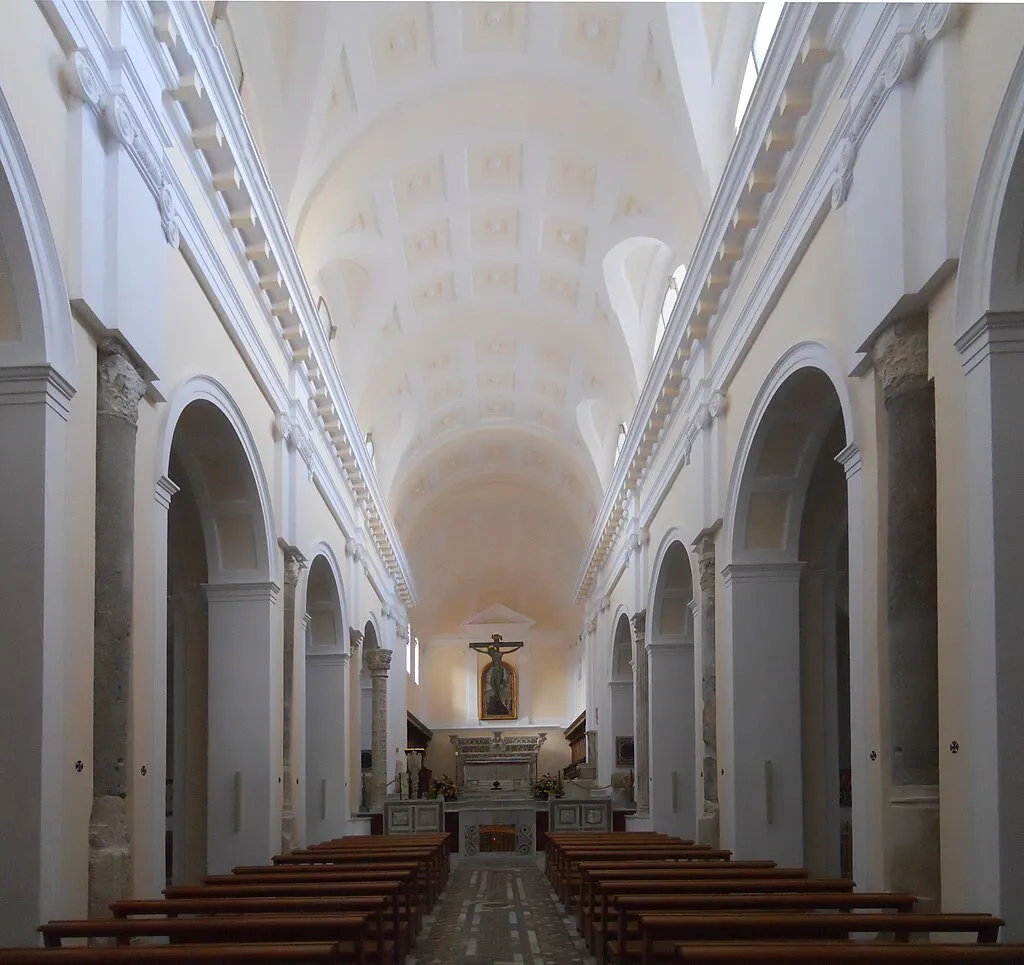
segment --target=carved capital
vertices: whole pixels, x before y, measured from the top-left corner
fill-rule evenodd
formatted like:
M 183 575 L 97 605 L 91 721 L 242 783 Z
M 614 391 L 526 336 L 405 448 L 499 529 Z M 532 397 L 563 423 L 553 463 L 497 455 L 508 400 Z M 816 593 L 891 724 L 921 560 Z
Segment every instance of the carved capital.
M 716 579 L 716 561 L 714 549 L 713 543 L 709 551 L 698 556 L 699 580 L 699 585 L 702 592 L 713 599 L 715 591 Z
M 853 137 L 846 137 L 840 141 L 836 153 L 836 159 L 834 163 L 831 193 L 831 206 L 833 210 L 838 210 L 846 201 L 852 184 L 854 164 L 856 160 L 857 148 Z
M 886 403 L 909 389 L 920 388 L 928 383 L 928 316 L 913 316 L 894 322 L 878 335 L 872 347 L 872 359 L 877 377 Z
M 350 649 L 354 651 L 360 647 L 363 641 L 363 633 L 354 627 L 349 628 Z
M 145 394 L 147 383 L 135 366 L 123 344 L 117 340 L 110 338 L 98 345 L 97 375 L 97 413 L 117 416 L 137 426 L 139 403 Z
M 393 651 L 377 647 L 367 650 L 366 655 L 366 662 L 372 677 L 386 677 L 390 667 Z
M 301 571 L 306 566 L 307 561 L 303 554 L 295 547 L 280 539 L 279 543 L 284 555 L 284 584 L 293 588 L 297 585 Z
M 643 642 L 645 636 L 646 622 L 646 609 L 639 611 L 632 616 L 631 621 L 638 644 Z

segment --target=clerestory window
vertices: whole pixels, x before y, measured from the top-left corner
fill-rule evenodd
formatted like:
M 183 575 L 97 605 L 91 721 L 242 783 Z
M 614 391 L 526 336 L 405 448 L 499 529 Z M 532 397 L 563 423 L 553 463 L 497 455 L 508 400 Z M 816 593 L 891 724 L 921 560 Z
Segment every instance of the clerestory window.
M 654 354 L 656 354 L 667 329 L 669 321 L 679 295 L 686 270 L 685 265 L 679 265 L 669 278 L 665 294 L 659 314 L 656 330 L 654 345 Z
M 749 52 L 741 85 L 735 120 L 735 127 L 738 131 L 750 99 L 758 76 L 760 72 L 786 3 L 775 0 L 764 3 L 756 26 L 753 41 Z

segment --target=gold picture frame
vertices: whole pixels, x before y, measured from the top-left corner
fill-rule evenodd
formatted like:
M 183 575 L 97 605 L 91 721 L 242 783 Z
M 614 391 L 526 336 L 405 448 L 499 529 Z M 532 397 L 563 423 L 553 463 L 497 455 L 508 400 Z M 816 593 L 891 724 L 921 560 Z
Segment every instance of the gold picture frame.
M 501 665 L 503 677 L 507 674 L 507 683 L 503 681 L 502 693 L 495 694 L 491 681 L 492 665 L 488 664 L 480 672 L 478 678 L 479 720 L 518 720 L 518 675 L 514 666 L 502 661 Z

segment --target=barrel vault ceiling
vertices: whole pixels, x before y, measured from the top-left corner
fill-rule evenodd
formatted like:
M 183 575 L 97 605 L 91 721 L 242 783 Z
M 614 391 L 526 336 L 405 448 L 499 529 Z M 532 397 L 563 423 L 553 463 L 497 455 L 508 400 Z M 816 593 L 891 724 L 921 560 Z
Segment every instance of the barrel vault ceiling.
M 497 601 L 556 624 L 570 619 L 571 585 L 613 464 L 619 423 L 629 421 L 653 352 L 655 323 L 669 274 L 692 250 L 710 194 L 679 79 L 678 55 L 662 3 L 262 3 L 230 4 L 233 28 L 246 72 L 242 98 L 315 296 L 322 296 L 335 326 L 335 353 L 361 428 L 372 434 L 378 475 L 413 568 L 421 603 L 413 622 L 441 628 Z

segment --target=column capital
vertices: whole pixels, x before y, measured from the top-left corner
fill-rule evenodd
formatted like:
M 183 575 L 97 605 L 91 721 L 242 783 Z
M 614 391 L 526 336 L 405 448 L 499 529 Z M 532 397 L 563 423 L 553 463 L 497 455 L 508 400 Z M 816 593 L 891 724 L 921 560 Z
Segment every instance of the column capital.
M 923 387 L 928 381 L 928 318 L 925 314 L 911 316 L 894 322 L 882 330 L 876 337 L 871 348 L 872 360 L 885 403 L 910 389 Z
M 349 634 L 350 650 L 355 651 L 362 645 L 363 639 L 363 633 L 359 630 L 350 626 L 349 629 Z
M 297 547 L 293 546 L 279 536 L 278 544 L 284 554 L 284 570 L 283 577 L 285 585 L 293 588 L 297 585 L 301 571 L 306 566 L 307 560 Z
M 382 677 L 386 678 L 390 667 L 393 651 L 378 647 L 367 650 L 366 655 L 366 661 L 372 677 Z
M 631 617 L 631 623 L 636 637 L 640 640 L 644 639 L 646 628 L 646 609 L 641 609 Z
M 145 394 L 147 383 L 123 342 L 114 338 L 107 338 L 97 346 L 97 414 L 112 415 L 136 425 L 138 420 L 138 406 Z

